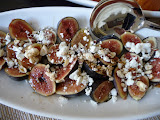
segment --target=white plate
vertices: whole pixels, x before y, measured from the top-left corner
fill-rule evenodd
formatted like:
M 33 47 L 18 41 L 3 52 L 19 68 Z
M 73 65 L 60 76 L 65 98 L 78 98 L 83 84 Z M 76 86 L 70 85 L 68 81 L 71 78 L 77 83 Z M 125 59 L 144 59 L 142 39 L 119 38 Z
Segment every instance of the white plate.
M 160 93 L 160 89 L 149 90 L 146 96 L 142 100 L 138 101 L 133 100 L 129 96 L 127 100 L 123 100 L 119 98 L 117 102 L 113 104 L 112 101 L 106 102 L 108 103 L 103 103 L 97 106 L 94 106 L 89 102 L 90 98 L 86 96 L 77 97 L 69 99 L 68 103 L 62 106 L 58 101 L 58 95 L 48 96 L 50 97 L 44 97 L 33 92 L 33 91 L 29 84 L 25 81 L 15 81 L 5 74 L 3 70 L 0 73 L 0 103 L 4 104 L 11 107 L 27 112 L 38 115 L 57 118 L 64 119 L 103 119 L 107 120 L 108 119 L 135 119 L 147 117 L 160 113 L 160 103 L 159 105 L 160 95 L 157 94 Z M 35 30 L 41 29 L 47 26 L 51 26 L 56 29 L 58 21 L 62 18 L 68 16 L 72 16 L 76 18 L 80 24 L 80 27 L 84 27 L 89 26 L 89 20 L 90 14 L 92 9 L 86 8 L 62 7 L 43 7 L 39 8 L 34 8 L 15 10 L 7 12 L 0 13 L 0 30 L 5 30 L 3 31 L 8 32 L 8 26 L 12 19 L 16 18 L 20 18 L 25 20 L 31 24 Z M 85 99 L 88 102 L 84 102 Z M 159 33 L 154 33 L 157 34 Z
M 77 4 L 78 4 L 90 7 L 95 7 L 96 6 L 98 2 L 90 0 L 66 0 Z M 153 11 L 143 10 L 144 15 L 147 17 L 155 17 L 160 18 L 160 11 Z

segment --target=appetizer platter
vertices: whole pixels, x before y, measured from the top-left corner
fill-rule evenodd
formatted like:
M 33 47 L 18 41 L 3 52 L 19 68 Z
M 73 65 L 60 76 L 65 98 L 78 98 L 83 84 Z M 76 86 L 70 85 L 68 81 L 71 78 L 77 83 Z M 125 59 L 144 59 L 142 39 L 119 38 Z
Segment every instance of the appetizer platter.
M 0 103 L 34 114 L 63 119 L 127 119 L 142 118 L 158 114 L 160 106 L 159 105 L 160 91 L 159 87 L 160 79 L 159 73 L 160 69 L 159 65 L 160 53 L 157 41 L 159 40 L 156 35 L 144 37 L 144 31 L 142 30 L 134 34 L 129 32 L 125 32 L 118 37 L 114 35 L 108 35 L 98 39 L 94 39 L 91 35 L 89 29 L 89 20 L 92 9 L 86 8 L 62 7 L 45 7 L 41 8 L 35 8 L 23 9 L 6 12 L 0 14 L 1 19 L 0 28 L 1 32 L 0 33 L 1 41 L 0 58 L 1 69 L 0 73 L 1 77 L 0 82 Z M 151 31 L 157 34 L 160 33 L 157 31 Z M 50 14 L 54 12 L 56 14 Z

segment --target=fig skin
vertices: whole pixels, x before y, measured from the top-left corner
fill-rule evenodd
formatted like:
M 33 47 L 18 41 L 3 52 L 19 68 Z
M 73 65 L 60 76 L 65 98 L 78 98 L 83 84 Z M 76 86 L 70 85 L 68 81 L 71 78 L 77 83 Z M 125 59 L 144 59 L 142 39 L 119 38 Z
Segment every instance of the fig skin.
M 3 58 L 4 57 L 0 57 L 0 71 L 2 69 L 6 62 Z
M 114 86 L 113 83 L 107 80 L 103 81 L 101 80 L 97 80 L 93 83 L 92 87 L 92 91 L 90 95 L 90 96 L 92 99 L 93 100 L 98 103 L 106 102 L 111 99 L 110 91 L 112 90 Z
M 62 19 L 61 19 L 59 23 L 57 32 L 58 36 L 62 42 L 63 41 L 66 42 L 68 45 L 72 39 L 79 29 L 79 25 L 78 22 L 75 18 L 71 17 L 66 17 Z M 63 38 L 61 35 L 63 32 Z
M 159 75 L 160 71 L 160 63 L 159 65 L 160 61 L 160 58 L 153 58 L 149 61 L 149 64 L 153 66 L 153 68 L 151 69 L 153 77 L 154 78 L 150 79 L 150 81 L 155 82 L 160 82 L 160 73 Z
M 28 74 L 30 73 L 26 72 L 28 73 L 23 73 L 19 72 L 19 69 L 17 68 L 6 68 L 4 69 L 6 74 L 10 76 L 8 77 L 12 77 L 10 78 L 17 81 L 21 81 L 24 80 L 28 78 Z
M 125 47 L 125 46 L 127 42 L 131 42 L 135 43 L 135 45 L 138 43 L 142 43 L 142 40 L 135 34 L 133 34 L 129 32 L 124 32 L 126 33 L 123 33 L 120 37 L 123 44 L 125 48 L 129 51 L 129 49 Z
M 37 65 L 33 67 L 31 71 L 28 80 L 29 78 L 29 82 L 32 88 L 33 89 L 38 93 L 44 96 L 48 96 L 54 94 L 56 91 L 56 85 L 54 80 L 52 81 L 49 76 L 46 75 L 46 72 L 50 72 L 46 65 L 42 64 L 37 64 Z
M 120 80 L 122 79 L 117 76 L 118 67 L 116 67 L 114 71 L 114 84 L 116 88 L 118 93 L 123 100 L 126 100 L 128 95 L 127 91 L 123 91 L 123 87 L 121 85 L 122 81 Z
M 33 30 L 34 31 L 32 27 L 24 20 L 20 19 L 13 19 L 9 25 L 9 32 L 12 38 L 15 39 L 15 38 L 19 40 L 27 40 L 28 39 L 27 34 L 27 32 L 29 32 L 28 35 L 32 34 Z
M 89 49 L 90 41 L 92 41 L 92 40 L 91 36 L 86 34 L 85 32 L 84 34 L 85 29 L 80 29 L 75 35 L 72 40 L 71 43 L 72 48 L 75 44 L 76 45 L 78 46 L 78 43 L 81 43 L 84 47 L 85 45 L 87 49 L 88 47 Z M 84 38 L 86 36 L 88 40 L 87 42 L 87 40 L 83 40 L 83 36 Z
M 77 63 L 77 58 L 75 58 L 72 62 L 73 62 L 68 64 L 66 67 L 61 67 L 59 69 L 56 69 L 56 75 L 58 76 L 55 78 L 56 79 L 56 83 L 60 83 L 60 82 L 63 82 L 65 77 L 68 76 L 69 74 L 71 74 L 72 71 L 73 69 L 73 67 L 74 69 L 78 68 L 78 65 L 75 64 L 79 64 Z M 75 68 L 74 68 L 75 67 Z
M 89 64 L 91 63 L 88 61 L 84 61 L 83 64 L 83 68 L 87 74 L 91 77 L 95 79 L 108 79 L 108 75 L 107 77 L 106 73 L 102 73 L 101 71 L 93 71 Z
M 143 43 L 150 43 L 151 45 L 151 51 L 150 55 L 151 57 L 147 59 L 143 59 L 146 61 L 148 61 L 153 55 L 156 48 L 157 50 L 157 41 L 155 37 L 148 37 L 144 39 L 143 38 Z
M 88 85 L 83 85 L 82 83 L 79 85 L 77 85 L 75 80 L 72 80 L 68 77 L 63 78 L 65 79 L 65 81 L 57 84 L 56 90 L 56 94 L 63 95 L 70 97 L 72 96 L 73 97 L 75 95 L 80 95 L 78 94 L 84 91 L 84 90 L 87 86 Z
M 118 40 L 114 39 L 110 39 L 102 41 L 101 47 L 104 48 L 108 48 L 111 52 L 115 52 L 116 54 L 117 55 L 118 55 L 122 52 L 123 48 L 123 47 L 122 43 Z
M 98 44 L 100 41 L 104 41 L 109 39 L 113 39 L 120 40 L 117 36 L 113 35 L 108 35 L 104 36 L 98 39 L 97 42 Z
M 6 34 L 5 32 L 1 31 L 0 32 L 0 39 L 1 47 L 4 47 L 6 44 L 5 40 Z
M 138 100 L 142 99 L 146 93 L 149 87 L 149 81 L 147 76 L 142 76 L 137 78 L 134 80 L 142 81 L 146 86 L 147 84 L 147 87 L 145 91 L 144 92 L 140 91 L 138 85 L 137 87 L 136 83 L 132 84 L 134 85 L 128 86 L 128 91 L 130 95 L 133 99 Z

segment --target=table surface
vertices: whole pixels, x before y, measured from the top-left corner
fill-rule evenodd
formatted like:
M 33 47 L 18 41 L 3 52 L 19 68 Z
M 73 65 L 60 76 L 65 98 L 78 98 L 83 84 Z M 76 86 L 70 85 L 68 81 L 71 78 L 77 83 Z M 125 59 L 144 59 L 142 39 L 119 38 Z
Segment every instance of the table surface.
M 0 12 L 2 12 L 16 9 L 25 8 L 34 7 L 51 6 L 64 6 L 81 7 L 87 7 L 85 6 L 84 6 L 72 3 L 65 0 L 2 0 L 4 1 L 0 3 Z M 41 120 L 56 120 L 53 118 L 48 118 L 35 115 L 29 114 L 30 113 L 25 113 L 25 112 L 14 109 L 1 104 L 0 105 L 0 119 L 5 120 L 5 119 L 9 120 L 7 119 L 28 120 L 36 119 Z M 145 120 L 159 120 L 160 118 L 160 116 L 156 116 L 148 118 Z M 158 19 L 149 19 L 152 21 L 160 23 L 160 19 L 156 20 Z

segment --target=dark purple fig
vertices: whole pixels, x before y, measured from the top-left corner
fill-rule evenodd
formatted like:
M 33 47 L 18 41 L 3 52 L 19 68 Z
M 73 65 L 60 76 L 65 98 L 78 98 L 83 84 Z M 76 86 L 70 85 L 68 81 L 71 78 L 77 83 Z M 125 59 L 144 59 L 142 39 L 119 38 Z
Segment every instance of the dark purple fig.
M 58 36 L 62 42 L 63 41 L 66 42 L 68 44 L 69 44 L 76 33 L 79 29 L 79 25 L 76 19 L 72 17 L 66 17 L 62 19 L 59 23 L 57 32 Z
M 56 83 L 58 83 L 63 82 L 65 77 L 68 75 L 69 75 L 70 71 L 71 72 L 75 65 L 77 61 L 77 58 L 76 58 L 71 62 L 73 63 L 69 63 L 66 67 L 61 67 L 55 70 L 56 72 L 56 76 L 55 80 L 56 78 Z
M 64 60 L 63 59 L 62 57 L 57 57 L 56 53 L 58 52 L 59 48 L 59 44 L 57 44 L 50 46 L 50 49 L 49 47 L 47 58 L 50 63 L 55 64 L 62 64 Z
M 150 57 L 152 57 L 152 55 L 153 55 L 155 50 L 157 47 L 157 41 L 155 37 L 148 37 L 144 39 L 143 42 L 144 43 L 150 43 L 151 45 L 151 50 Z M 150 58 L 146 59 L 144 60 L 146 61 L 150 59 Z
M 77 45 L 77 47 L 79 43 L 80 43 L 87 48 L 89 48 L 90 42 L 91 40 L 92 42 L 92 39 L 87 30 L 85 29 L 80 29 L 75 35 L 72 40 L 71 42 L 71 46 Z
M 7 74 L 8 75 L 14 80 L 20 81 L 26 79 L 27 79 L 29 73 L 28 72 L 26 73 L 21 73 L 18 68 L 6 68 L 4 69 Z
M 128 86 L 128 91 L 131 97 L 136 100 L 139 100 L 143 98 L 147 91 L 149 86 L 149 81 L 147 76 L 143 76 L 136 78 L 134 84 L 130 86 Z
M 25 20 L 19 19 L 13 19 L 9 25 L 9 31 L 12 38 L 15 39 L 15 38 L 19 40 L 27 40 L 29 35 L 32 34 L 33 30 L 33 29 Z
M 5 41 L 6 33 L 2 31 L 0 31 L 0 39 L 1 47 L 5 46 L 6 44 L 6 39 Z
M 77 85 L 75 80 L 71 80 L 70 78 L 66 77 L 65 76 L 65 81 L 57 84 L 56 89 L 56 94 L 68 96 L 77 94 L 83 91 L 87 86 L 87 85 L 88 84 L 84 85 L 82 83 L 79 85 Z
M 33 67 L 30 73 L 29 78 L 29 82 L 32 88 L 38 93 L 44 96 L 48 96 L 54 94 L 56 91 L 56 85 L 53 77 L 48 75 L 48 74 L 52 73 L 49 70 L 49 69 L 46 65 L 42 64 L 37 64 L 37 65 Z
M 121 40 L 124 46 L 125 46 L 127 42 L 132 42 L 136 45 L 138 43 L 142 43 L 142 40 L 135 34 L 133 34 L 129 32 L 126 32 L 121 35 Z M 130 50 L 128 48 L 125 49 Z
M 152 64 L 152 70 L 151 68 L 152 73 L 152 77 L 150 78 L 149 76 L 150 81 L 155 82 L 160 82 L 160 58 L 154 58 L 150 60 L 149 63 L 151 66 Z
M 0 57 L 0 71 L 2 69 L 6 61 L 2 58 L 4 57 Z
M 101 68 L 103 67 L 99 64 L 97 66 L 97 64 L 89 62 L 90 61 L 84 61 L 83 66 L 83 68 L 89 76 L 95 79 L 107 79 L 108 77 L 106 73 L 106 70 L 102 70 Z M 95 68 L 91 67 L 93 66 L 97 68 Z M 96 71 L 93 70 L 96 69 Z
M 121 77 L 120 79 L 117 75 L 117 71 L 119 70 L 117 66 L 114 71 L 114 84 L 116 88 L 118 93 L 122 99 L 126 100 L 127 98 L 127 94 L 128 96 L 127 91 L 124 91 L 124 86 L 122 86 L 123 82 L 122 83 Z
M 110 39 L 102 41 L 101 47 L 104 48 L 108 48 L 111 52 L 115 52 L 116 54 L 117 55 L 118 55 L 122 52 L 123 48 L 123 47 L 122 43 L 118 40 L 114 39 Z
M 98 103 L 106 102 L 111 99 L 111 94 L 110 93 L 114 86 L 113 83 L 107 80 L 103 81 L 101 80 L 97 80 L 93 83 L 92 87 L 92 91 L 90 95 L 92 99 Z

